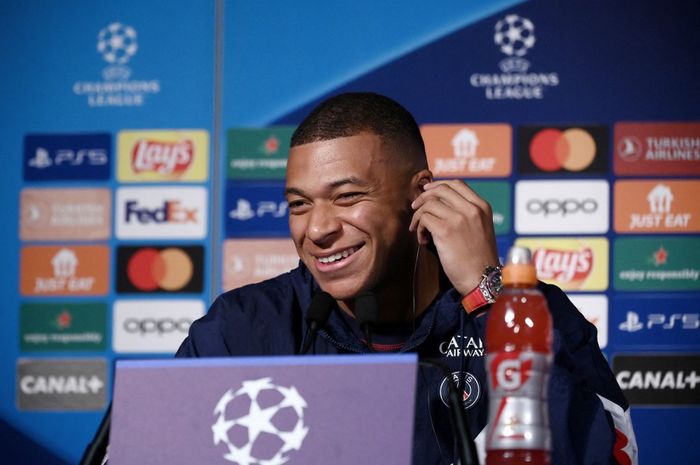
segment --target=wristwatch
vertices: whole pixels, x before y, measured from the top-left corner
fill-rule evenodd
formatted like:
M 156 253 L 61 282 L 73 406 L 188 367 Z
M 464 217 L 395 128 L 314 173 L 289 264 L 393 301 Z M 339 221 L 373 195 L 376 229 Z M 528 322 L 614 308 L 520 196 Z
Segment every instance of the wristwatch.
M 485 305 L 493 303 L 499 295 L 502 288 L 502 275 L 500 266 L 487 266 L 482 274 L 481 280 L 477 287 L 464 296 L 461 302 L 465 310 L 470 313 Z

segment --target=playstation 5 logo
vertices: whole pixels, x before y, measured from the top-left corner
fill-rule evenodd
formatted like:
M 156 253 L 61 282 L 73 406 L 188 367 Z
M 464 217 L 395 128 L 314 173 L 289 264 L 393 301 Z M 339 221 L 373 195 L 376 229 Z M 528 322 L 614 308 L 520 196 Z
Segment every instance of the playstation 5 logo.
M 262 218 L 268 215 L 274 218 L 281 218 L 287 215 L 287 202 L 283 201 L 278 203 L 274 201 L 258 201 L 256 209 L 253 209 L 251 202 L 246 199 L 239 198 L 234 209 L 229 212 L 229 217 L 236 220 L 246 221 L 256 217 L 258 218 Z
M 630 332 L 636 332 L 644 328 L 644 325 L 640 322 L 639 315 L 635 312 L 631 311 L 626 313 L 626 321 L 625 321 L 619 325 L 619 329 L 623 331 Z

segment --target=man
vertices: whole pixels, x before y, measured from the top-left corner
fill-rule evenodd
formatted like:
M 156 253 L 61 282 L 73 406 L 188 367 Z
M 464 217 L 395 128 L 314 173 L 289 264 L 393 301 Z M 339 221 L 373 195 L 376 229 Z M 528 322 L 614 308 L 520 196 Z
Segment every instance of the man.
M 399 104 L 375 93 L 353 93 L 336 96 L 320 104 L 301 124 L 292 137 L 285 185 L 291 234 L 301 261 L 298 268 L 267 281 L 227 292 L 218 298 L 207 315 L 193 324 L 177 355 L 183 357 L 298 354 L 307 328 L 304 318 L 315 290 L 321 289 L 331 294 L 337 305 L 312 345 L 313 354 L 359 353 L 371 351 L 417 352 L 424 357 L 439 357 L 461 381 L 471 431 L 476 435 L 485 430 L 488 403 L 482 340 L 488 306 L 498 289 L 487 286 L 498 272 L 498 259 L 490 206 L 462 181 L 434 181 L 428 168 L 422 139 L 414 118 Z M 627 404 L 598 347 L 594 327 L 582 317 L 557 287 L 541 284 L 553 315 L 555 361 L 549 386 L 550 414 L 553 438 L 552 462 L 556 464 L 583 463 L 636 463 L 636 449 Z M 456 463 L 441 371 L 421 368 L 417 389 L 413 463 L 419 465 Z M 354 298 L 367 290 L 376 293 L 380 311 L 370 349 L 354 317 Z M 486 294 L 480 290 L 479 283 L 485 284 Z

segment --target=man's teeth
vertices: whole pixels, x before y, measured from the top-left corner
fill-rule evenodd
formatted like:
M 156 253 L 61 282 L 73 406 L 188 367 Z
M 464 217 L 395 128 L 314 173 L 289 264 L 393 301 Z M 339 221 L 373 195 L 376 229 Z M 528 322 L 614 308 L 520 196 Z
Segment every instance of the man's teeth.
M 326 257 L 319 257 L 319 261 L 324 264 L 332 263 L 347 257 L 353 253 L 354 253 L 354 249 L 348 249 L 330 256 Z

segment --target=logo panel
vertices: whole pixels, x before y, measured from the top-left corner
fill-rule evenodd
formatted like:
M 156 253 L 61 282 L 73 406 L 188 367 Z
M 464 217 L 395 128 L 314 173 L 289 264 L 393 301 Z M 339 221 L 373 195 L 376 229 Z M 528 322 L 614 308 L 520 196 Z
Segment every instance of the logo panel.
M 120 131 L 118 135 L 118 166 L 117 173 L 119 181 L 132 182 L 206 181 L 208 177 L 209 153 L 209 136 L 206 130 L 164 130 L 162 131 Z
M 614 172 L 619 175 L 687 175 L 700 176 L 700 123 L 642 123 L 622 122 L 614 125 L 614 142 L 615 152 L 613 164 Z
M 204 251 L 203 246 L 118 246 L 117 251 L 117 281 L 116 285 L 118 293 L 201 293 L 203 289 Z
M 462 397 L 462 401 L 464 410 L 467 410 L 473 407 L 481 397 L 481 387 L 477 378 L 468 372 L 464 372 L 464 377 Z M 449 389 L 448 378 L 445 376 L 439 387 L 439 392 L 440 398 L 445 406 L 450 407 L 449 400 Z M 452 372 L 452 380 L 455 386 L 457 386 L 459 378 L 459 371 L 455 372 Z
M 435 176 L 448 178 L 461 177 L 505 177 L 511 174 L 512 157 L 511 153 L 512 141 L 512 131 L 510 125 L 506 124 L 441 125 L 421 125 L 421 132 L 424 138 L 429 165 Z
M 234 289 L 249 284 L 259 282 L 289 271 L 298 266 L 299 258 L 295 247 L 291 239 L 229 239 L 224 242 L 223 275 L 223 290 Z
M 246 465 L 256 463 L 285 464 L 295 452 L 300 450 L 309 431 L 304 419 L 307 403 L 294 385 L 286 386 L 274 384 L 272 378 L 243 381 L 240 388 L 227 390 L 221 397 L 212 411 L 217 420 L 211 427 L 214 445 L 224 452 L 223 458 L 238 465 Z
M 64 241 L 81 240 L 103 240 L 109 238 L 111 231 L 111 191 L 107 189 L 22 189 L 20 196 L 20 238 L 24 241 L 35 241 L 60 240 Z
M 615 289 L 627 291 L 695 291 L 700 290 L 700 239 L 696 237 L 654 237 L 652 238 L 616 238 L 614 245 L 613 272 L 613 284 Z
M 226 231 L 228 237 L 253 237 L 257 236 L 270 237 L 289 237 L 288 212 L 288 207 L 284 194 L 284 183 L 228 183 L 226 195 Z
M 700 196 L 700 181 L 694 180 L 674 180 L 628 181 L 624 180 L 615 182 L 614 191 L 615 206 L 614 223 L 616 232 L 633 233 L 652 233 L 656 232 L 675 233 L 700 232 L 700 205 L 697 201 Z
M 700 405 L 700 355 L 694 354 L 638 354 L 633 355 L 615 355 L 612 364 L 617 381 L 630 405 L 688 406 L 693 407 Z
M 106 404 L 107 363 L 105 358 L 99 358 L 89 359 L 18 359 L 17 364 L 17 375 L 16 398 L 18 409 L 22 411 L 87 411 L 102 410 Z
M 604 126 L 524 126 L 519 128 L 519 134 L 518 153 L 520 172 L 527 174 L 561 174 L 565 173 L 606 174 L 608 169 L 608 128 Z
M 667 297 L 654 295 L 641 298 L 622 296 L 614 296 L 612 318 L 614 323 L 616 346 L 620 347 L 657 349 L 666 348 L 672 348 L 676 349 L 689 348 L 694 350 L 700 348 L 700 305 L 696 299 L 680 297 Z
M 106 329 L 107 307 L 104 303 L 81 303 L 67 302 L 65 303 L 22 303 L 20 310 L 20 350 L 24 352 L 43 351 L 101 351 L 106 349 Z
M 570 238 L 537 238 L 517 239 L 515 245 L 530 248 L 537 271 L 537 275 L 540 280 L 556 285 L 566 291 L 605 291 L 608 286 L 608 242 L 606 238 L 574 237 Z
M 228 169 L 227 174 L 229 179 L 262 180 L 275 179 L 284 180 L 291 138 L 295 128 L 294 126 L 274 126 L 266 128 L 235 128 L 229 129 L 227 134 L 228 158 Z
M 171 187 L 167 188 L 151 187 L 126 187 L 117 189 L 116 210 L 116 236 L 120 239 L 171 239 L 180 238 L 203 239 L 206 235 L 208 223 L 207 216 L 207 203 L 208 193 L 205 187 Z
M 84 180 L 106 180 L 110 178 L 111 154 L 111 137 L 109 133 L 96 133 L 92 134 L 27 134 L 24 139 L 24 153 L 23 176 L 26 181 Z
M 497 64 L 502 73 L 486 72 L 477 72 L 470 75 L 469 82 L 473 89 L 483 89 L 485 98 L 491 100 L 524 100 L 541 99 L 545 97 L 546 91 L 559 85 L 560 79 L 558 72 L 551 72 L 534 69 L 530 70 L 532 64 L 525 57 L 530 50 L 537 45 L 536 26 L 529 18 L 513 14 L 508 14 L 497 21 L 494 26 L 493 36 L 489 38 L 491 44 L 483 43 L 478 46 L 482 48 L 493 45 L 506 56 Z M 473 48 L 474 44 L 469 44 L 469 48 Z
M 511 184 L 506 181 L 471 181 L 466 184 L 477 192 L 476 193 L 491 204 L 494 226 L 496 235 L 508 234 L 511 230 L 512 226 Z
M 570 300 L 589 322 L 595 325 L 597 332 L 597 340 L 600 348 L 603 349 L 608 345 L 608 298 L 604 295 L 593 295 L 567 294 Z
M 94 295 L 103 295 L 107 293 L 109 284 L 110 250 L 107 246 L 29 246 L 21 249 L 20 277 L 20 291 L 22 296 Z
M 557 234 L 568 233 L 601 234 L 609 230 L 609 187 L 607 181 L 601 180 L 571 180 L 569 181 L 517 181 L 515 189 L 515 229 L 518 234 Z
M 187 334 L 190 326 L 194 321 L 204 315 L 205 311 L 204 302 L 197 300 L 124 300 L 115 302 L 112 333 L 114 351 L 122 353 L 175 353 Z

